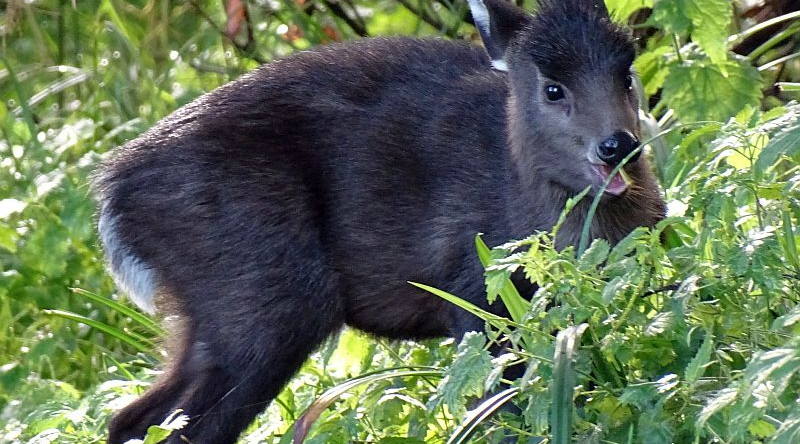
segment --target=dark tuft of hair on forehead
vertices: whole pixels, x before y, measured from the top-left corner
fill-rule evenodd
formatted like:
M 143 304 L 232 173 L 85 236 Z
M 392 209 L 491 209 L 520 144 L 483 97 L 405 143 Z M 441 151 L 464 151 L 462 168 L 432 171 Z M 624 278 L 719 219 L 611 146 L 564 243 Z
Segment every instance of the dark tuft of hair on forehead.
M 631 35 L 611 20 L 602 0 L 540 0 L 539 10 L 515 43 L 514 53 L 523 53 L 531 58 L 544 75 L 554 80 L 569 83 L 586 74 L 599 73 L 627 73 L 636 55 Z

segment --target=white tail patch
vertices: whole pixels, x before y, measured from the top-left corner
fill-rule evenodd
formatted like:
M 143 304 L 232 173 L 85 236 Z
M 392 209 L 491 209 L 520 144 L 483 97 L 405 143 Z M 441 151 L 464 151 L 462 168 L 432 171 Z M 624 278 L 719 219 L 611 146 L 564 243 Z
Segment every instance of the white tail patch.
M 155 312 L 154 296 L 156 289 L 154 272 L 143 261 L 132 254 L 129 248 L 122 243 L 117 232 L 117 217 L 110 214 L 107 208 L 102 208 L 98 224 L 98 229 L 108 263 L 115 281 L 120 288 L 128 295 L 131 301 L 144 311 L 151 314 Z

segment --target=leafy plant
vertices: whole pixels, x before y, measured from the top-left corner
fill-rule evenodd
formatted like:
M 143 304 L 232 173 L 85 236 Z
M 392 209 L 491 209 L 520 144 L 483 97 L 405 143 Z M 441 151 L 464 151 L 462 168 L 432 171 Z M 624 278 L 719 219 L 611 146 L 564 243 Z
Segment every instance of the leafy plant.
M 495 248 L 487 274 L 487 287 L 497 287 L 519 268 L 539 286 L 522 321 L 485 316 L 488 325 L 503 332 L 519 322 L 524 325 L 510 333 L 508 344 L 516 359 L 493 362 L 501 368 L 511 361 L 526 360 L 529 370 L 521 380 L 515 381 L 527 423 L 523 429 L 541 438 L 567 443 L 571 436 L 607 442 L 695 442 L 717 440 L 733 443 L 790 442 L 797 437 L 797 394 L 800 387 L 797 332 L 800 270 L 797 266 L 799 199 L 797 174 L 800 104 L 792 104 L 763 113 L 749 107 L 725 124 L 712 124 L 714 139 L 701 145 L 692 134 L 708 134 L 708 126 L 693 130 L 673 155 L 676 163 L 690 157 L 693 165 L 681 173 L 680 184 L 668 190 L 672 214 L 652 230 L 638 229 L 614 247 L 599 239 L 581 253 L 570 247 L 558 252 L 554 246 L 557 229 Z M 585 330 L 581 348 L 575 352 L 577 383 L 571 384 L 562 336 Z M 480 368 L 482 374 L 498 374 L 482 363 L 455 360 L 449 372 L 463 375 Z M 466 394 L 442 385 L 441 397 L 457 408 L 464 403 Z M 543 410 L 550 410 L 550 421 L 544 420 Z M 474 344 L 472 350 L 483 350 L 484 344 Z
M 451 341 L 387 344 L 347 331 L 316 354 L 246 435 L 242 442 L 291 442 L 290 426 L 327 390 L 341 389 L 317 408 L 305 442 L 454 443 L 497 442 L 512 434 L 527 442 L 579 440 L 589 442 L 751 442 L 792 443 L 800 441 L 798 363 L 800 192 L 800 121 L 798 117 L 800 13 L 791 10 L 763 17 L 764 9 L 721 0 L 607 0 L 615 18 L 632 25 L 641 52 L 635 63 L 642 84 L 645 125 L 654 162 L 669 203 L 670 217 L 652 231 L 639 230 L 614 247 L 601 241 L 560 252 L 552 248 L 557 232 L 541 233 L 490 250 L 478 240 L 478 253 L 487 266 L 487 294 L 506 303 L 512 319 L 487 315 L 442 292 L 436 293 L 486 319 L 489 335 L 468 336 L 457 348 Z M 0 442 L 98 442 L 111 411 L 144 390 L 160 357 L 158 323 L 128 307 L 105 274 L 93 227 L 94 208 L 86 185 L 91 170 L 105 152 L 129 140 L 181 105 L 266 61 L 312 46 L 361 36 L 395 34 L 434 35 L 476 40 L 464 2 L 388 0 L 225 1 L 7 0 L 0 15 L 0 325 Z M 447 377 L 437 380 L 424 375 L 357 379 L 380 368 L 435 368 Z M 511 270 L 522 270 L 540 286 L 532 301 L 524 301 L 506 281 Z M 522 378 L 499 390 L 504 367 L 521 362 L 527 367 Z M 486 349 L 506 335 L 509 352 L 492 360 Z M 522 408 L 521 416 L 498 409 L 511 401 Z M 476 406 L 474 396 L 490 390 L 497 393 Z

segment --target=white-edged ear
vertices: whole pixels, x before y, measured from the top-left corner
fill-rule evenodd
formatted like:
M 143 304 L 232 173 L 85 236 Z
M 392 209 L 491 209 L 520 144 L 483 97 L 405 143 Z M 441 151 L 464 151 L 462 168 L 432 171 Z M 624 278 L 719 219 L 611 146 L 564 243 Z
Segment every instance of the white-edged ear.
M 521 9 L 505 0 L 468 0 L 473 20 L 491 60 L 494 68 L 501 71 L 507 71 L 508 67 L 505 57 L 508 46 L 516 33 L 530 20 L 531 16 Z
M 469 6 L 475 26 L 478 28 L 482 36 L 485 32 L 487 36 L 490 32 L 490 22 L 489 13 L 483 0 L 468 0 Z

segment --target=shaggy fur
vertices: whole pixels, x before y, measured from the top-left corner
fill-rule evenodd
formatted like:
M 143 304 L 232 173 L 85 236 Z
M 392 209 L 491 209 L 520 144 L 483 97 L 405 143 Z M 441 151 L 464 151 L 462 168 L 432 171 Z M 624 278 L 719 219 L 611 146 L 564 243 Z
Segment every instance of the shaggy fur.
M 186 105 L 141 136 L 115 151 L 98 171 L 94 186 L 100 205 L 102 237 L 112 271 L 137 302 L 153 300 L 160 312 L 180 319 L 173 339 L 171 362 L 150 390 L 115 416 L 110 427 L 110 444 L 144 436 L 147 427 L 179 408 L 192 418 L 187 428 L 173 434 L 168 440 L 229 444 L 275 396 L 320 342 L 346 324 L 388 338 L 426 338 L 484 329 L 482 321 L 406 283 L 413 280 L 447 290 L 491 311 L 502 313 L 501 307 L 487 305 L 481 266 L 473 250 L 473 237 L 480 232 L 491 245 L 552 227 L 570 195 L 603 182 L 596 172 L 596 145 L 620 130 L 638 136 L 637 96 L 624 86 L 633 55 L 630 40 L 593 1 L 547 1 L 535 18 L 499 0 L 482 0 L 491 21 L 483 42 L 508 62 L 508 72 L 497 71 L 484 50 L 466 43 L 405 38 L 372 39 L 303 52 L 265 66 Z M 605 195 L 592 226 L 592 236 L 616 242 L 638 226 L 653 226 L 664 214 L 664 205 L 645 159 L 624 167 L 634 182 L 620 196 Z M 581 204 L 559 232 L 559 247 L 577 243 L 587 208 Z M 565 100 L 549 103 L 543 90 L 555 81 L 565 89 Z M 525 293 L 534 287 L 520 282 Z

